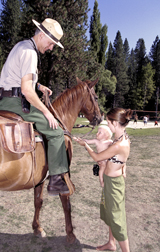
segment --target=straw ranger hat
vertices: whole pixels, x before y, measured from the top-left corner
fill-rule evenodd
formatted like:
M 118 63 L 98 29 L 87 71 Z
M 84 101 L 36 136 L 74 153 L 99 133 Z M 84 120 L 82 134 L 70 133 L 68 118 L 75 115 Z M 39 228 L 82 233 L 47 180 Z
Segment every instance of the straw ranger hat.
M 32 20 L 35 25 L 48 37 L 55 43 L 62 48 L 64 48 L 62 44 L 59 41 L 63 35 L 63 31 L 60 24 L 57 21 L 50 18 L 47 18 L 40 24 L 36 21 L 33 19 Z

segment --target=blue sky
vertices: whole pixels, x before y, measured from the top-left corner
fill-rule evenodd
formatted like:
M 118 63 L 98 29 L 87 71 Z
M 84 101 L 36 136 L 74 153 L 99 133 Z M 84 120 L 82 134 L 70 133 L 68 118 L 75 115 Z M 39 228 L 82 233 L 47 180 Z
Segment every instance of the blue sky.
M 113 43 L 115 39 L 118 29 L 120 32 L 122 37 L 123 43 L 126 37 L 131 48 L 135 49 L 137 42 L 139 38 L 143 38 L 145 42 L 146 52 L 149 53 L 151 47 L 157 35 L 160 37 L 160 0 L 98 0 L 98 8 L 100 12 L 100 18 L 102 25 L 106 24 L 108 27 L 108 31 L 107 33 L 108 37 L 108 41 Z M 88 14 L 88 24 L 90 24 L 90 19 L 93 12 L 93 8 L 95 0 L 88 0 L 89 4 L 89 8 L 92 10 Z M 1 7 L 1 0 L 0 1 L 0 9 Z M 89 37 L 89 33 L 88 34 Z
M 153 43 L 153 42 L 158 34 L 160 39 L 160 0 L 97 0 L 98 4 L 98 8 L 100 13 L 100 19 L 102 25 L 106 24 L 108 27 L 108 31 L 107 33 L 109 42 L 113 43 L 115 39 L 118 29 L 120 32 L 122 37 L 123 43 L 126 37 L 130 47 L 130 49 L 135 49 L 137 42 L 139 38 L 143 38 L 145 43 L 146 49 L 147 54 L 148 54 Z M 90 18 L 93 13 L 93 9 L 95 0 L 88 0 L 89 4 L 89 8 L 92 10 L 88 14 L 88 24 L 90 24 Z

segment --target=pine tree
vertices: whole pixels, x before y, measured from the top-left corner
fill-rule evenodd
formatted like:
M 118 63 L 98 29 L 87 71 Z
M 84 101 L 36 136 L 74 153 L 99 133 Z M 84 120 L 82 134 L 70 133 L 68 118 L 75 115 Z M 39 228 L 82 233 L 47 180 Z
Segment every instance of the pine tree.
M 108 50 L 107 55 L 107 59 L 105 64 L 105 68 L 111 71 L 112 73 L 114 68 L 115 63 L 114 62 L 114 49 L 111 42 L 110 41 Z
M 160 87 L 160 41 L 158 36 L 157 36 L 151 48 L 151 50 L 149 56 L 152 63 L 152 65 L 155 70 L 154 80 L 157 87 Z
M 50 4 L 50 0 L 34 0 L 36 1 L 28 0 L 23 0 L 24 4 L 23 13 L 23 20 L 21 28 L 21 34 L 20 32 L 21 37 L 25 38 L 29 38 L 33 36 L 35 31 L 36 27 L 32 21 L 32 19 L 35 19 L 36 21 L 41 23 L 48 15 L 49 8 Z
M 112 106 L 112 105 L 110 101 L 112 100 L 110 99 L 115 93 L 116 85 L 117 81 L 116 77 L 112 75 L 111 71 L 108 70 L 103 67 L 101 73 L 98 85 L 102 86 L 101 87 L 98 91 L 97 93 L 99 96 L 99 106 L 102 112 L 108 111 L 106 110 Z
M 3 54 L 3 63 L 4 63 L 9 53 L 12 48 L 19 40 L 19 34 L 21 27 L 22 17 L 21 6 L 21 2 L 18 0 L 7 0 L 2 3 L 2 7 L 3 7 L 0 17 L 0 35 L 1 47 Z
M 100 50 L 98 54 L 98 62 L 104 66 L 105 66 L 106 59 L 105 54 L 106 56 L 106 50 L 108 46 L 108 38 L 106 34 L 107 34 L 107 29 L 108 29 L 106 24 L 102 27 L 101 31 L 100 42 L 101 42 L 100 46 Z
M 93 55 L 94 58 L 95 56 L 95 61 L 105 66 L 106 59 L 105 54 L 106 56 L 106 50 L 108 46 L 108 41 L 107 32 L 108 28 L 106 24 L 102 27 L 102 25 L 100 21 L 100 13 L 98 9 L 98 4 L 97 0 L 95 0 L 93 12 L 93 15 L 91 16 L 90 27 L 90 49 Z
M 118 31 L 116 37 L 114 41 L 114 66 L 112 71 L 113 75 L 115 75 L 117 79 L 116 92 L 114 98 L 114 107 L 120 106 L 121 107 L 125 107 L 125 101 L 124 97 L 127 93 L 129 89 L 128 84 L 127 74 L 127 70 L 125 61 L 124 54 L 123 44 L 121 36 L 120 31 Z
M 88 26 L 87 25 L 88 15 L 87 17 L 88 7 L 88 1 L 84 0 L 67 0 L 69 1 L 62 0 L 60 5 L 59 1 L 55 1 L 55 2 L 50 10 L 53 15 L 54 19 L 55 19 L 60 23 L 62 27 L 64 32 L 64 36 L 62 37 L 61 41 L 64 47 L 64 51 L 57 47 L 51 52 L 49 61 L 53 63 L 49 65 L 48 71 L 52 73 L 48 81 L 52 87 L 56 87 L 57 85 L 61 83 L 61 89 L 69 88 L 76 84 L 76 75 L 81 79 L 86 78 L 86 70 L 88 66 L 88 55 L 86 52 L 88 44 L 87 43 L 86 31 Z M 54 78 L 54 83 L 52 79 L 52 78 Z
M 137 88 L 136 81 L 136 73 L 137 65 L 135 57 L 135 53 L 133 49 L 132 49 L 129 56 L 128 63 L 128 72 L 127 70 L 128 80 L 129 90 L 126 96 L 125 97 L 126 103 L 126 107 L 133 109 L 135 109 L 137 108 L 136 103 L 135 95 L 136 91 L 136 86 Z
M 143 96 L 144 98 L 143 91 L 144 93 L 143 84 L 143 77 L 144 73 L 142 69 L 147 65 L 148 61 L 148 59 L 146 55 L 146 51 L 145 44 L 143 39 L 139 39 L 137 42 L 135 50 L 134 50 L 136 62 L 137 67 L 136 68 L 136 86 L 134 88 L 134 97 L 135 103 L 137 108 L 142 108 L 143 106 Z
M 155 41 L 153 43 L 149 53 L 149 57 L 152 63 L 152 66 L 155 68 L 157 61 L 157 44 L 158 44 L 160 40 L 159 41 L 159 36 L 156 36 Z
M 157 112 L 159 109 L 158 107 L 159 99 L 160 81 L 160 40 L 158 36 L 157 35 L 155 40 L 156 41 L 154 41 L 149 54 L 149 58 L 150 58 L 153 69 L 155 70 L 154 79 L 155 84 L 156 88 L 154 95 L 152 96 L 152 100 L 150 100 L 148 106 L 153 109 L 152 110 L 156 109 Z M 156 103 L 156 107 L 155 105 Z
M 135 54 L 137 65 L 137 83 L 140 82 L 141 82 L 142 74 L 142 66 L 145 66 L 147 62 L 146 61 L 146 52 L 145 43 L 143 39 L 139 39 L 137 42 L 135 50 Z
M 124 51 L 125 62 L 127 67 L 128 69 L 129 57 L 130 51 L 129 44 L 127 39 L 126 38 L 123 45 Z
M 96 62 L 99 62 L 99 57 L 98 57 L 101 47 L 101 32 L 102 26 L 100 20 L 100 13 L 98 9 L 98 4 L 97 0 L 95 0 L 94 4 L 93 15 L 91 16 L 90 27 L 90 44 L 91 44 L 90 48 L 92 52 L 94 57 L 95 57 Z
M 52 52 L 48 52 L 41 56 L 42 69 L 42 73 L 39 77 L 39 81 L 53 89 L 54 96 L 55 96 L 65 89 L 70 87 L 76 84 L 76 75 L 82 79 L 86 77 L 86 69 L 88 66 L 88 54 L 86 53 L 87 47 L 87 42 L 86 31 L 88 26 L 87 22 L 88 18 L 87 14 L 88 10 L 88 1 L 84 0 L 70 0 L 66 1 L 64 0 L 58 1 L 38 0 L 34 1 L 30 0 L 25 0 L 26 8 L 26 18 L 24 21 L 22 32 L 25 31 L 25 36 L 30 37 L 34 35 L 35 26 L 32 21 L 32 18 L 41 23 L 44 19 L 48 17 L 57 20 L 61 24 L 64 34 L 61 41 L 64 47 L 64 51 L 56 45 Z M 27 28 L 25 28 L 27 23 Z
M 141 86 L 141 90 L 139 90 L 139 94 L 138 98 L 137 103 L 139 109 L 145 109 L 145 106 L 151 98 L 153 93 L 155 89 L 155 85 L 153 79 L 153 75 L 154 77 L 155 70 L 152 68 L 151 63 L 149 63 L 145 66 L 142 66 L 142 77 Z
M 93 15 L 91 16 L 90 29 L 90 48 L 92 60 L 92 68 L 95 68 L 95 64 L 97 67 L 97 69 L 95 69 L 96 73 L 98 68 L 99 77 L 100 76 L 98 84 L 95 88 L 96 92 L 99 96 L 99 103 L 102 111 L 108 107 L 106 107 L 107 101 L 107 96 L 105 95 L 113 95 L 115 90 L 116 79 L 111 73 L 109 70 L 105 69 L 106 59 L 106 50 L 108 46 L 108 42 L 107 31 L 108 28 L 106 24 L 102 27 L 102 25 L 100 21 L 100 13 L 98 9 L 98 2 L 95 0 L 93 12 Z

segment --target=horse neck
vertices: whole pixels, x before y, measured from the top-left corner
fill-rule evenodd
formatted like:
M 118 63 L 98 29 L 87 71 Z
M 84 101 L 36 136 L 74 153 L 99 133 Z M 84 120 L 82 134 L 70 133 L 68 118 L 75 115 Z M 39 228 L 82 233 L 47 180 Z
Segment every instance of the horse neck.
M 84 102 L 84 97 L 83 92 L 84 94 L 84 88 L 82 84 L 74 87 L 65 91 L 58 97 L 53 101 L 52 105 L 56 111 L 61 120 L 65 125 L 70 132 L 71 132 L 72 129 L 75 123 L 79 113 L 81 111 L 82 105 Z

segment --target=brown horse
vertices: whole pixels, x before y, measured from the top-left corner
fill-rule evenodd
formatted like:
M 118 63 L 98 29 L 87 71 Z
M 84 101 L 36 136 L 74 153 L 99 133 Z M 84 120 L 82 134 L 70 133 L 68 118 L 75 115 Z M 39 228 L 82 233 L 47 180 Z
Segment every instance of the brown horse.
M 0 190 L 8 191 L 28 189 L 34 187 L 34 198 L 35 212 L 33 221 L 32 226 L 35 234 L 38 235 L 45 236 L 45 232 L 43 230 L 40 226 L 39 220 L 39 216 L 40 210 L 42 206 L 43 200 L 43 192 L 44 184 L 43 180 L 45 179 L 48 169 L 46 163 L 45 151 L 43 142 L 37 142 L 34 154 L 30 152 L 24 153 L 9 153 L 4 150 L 0 140 Z M 90 81 L 82 82 L 77 77 L 77 85 L 71 89 L 64 91 L 60 96 L 56 98 L 52 105 L 58 115 L 61 119 L 68 131 L 71 132 L 79 113 L 82 112 L 90 122 L 90 124 L 95 125 L 99 124 L 101 120 L 101 115 L 99 109 L 96 95 L 94 91 L 94 86 L 97 82 L 97 80 L 92 82 Z M 75 239 L 71 218 L 71 210 L 69 197 L 60 195 L 60 197 L 64 211 L 67 237 L 67 241 L 70 243 L 73 243 Z M 72 156 L 72 144 L 71 137 L 65 134 L 65 141 L 69 164 L 70 164 Z M 52 111 L 52 108 L 49 109 Z

